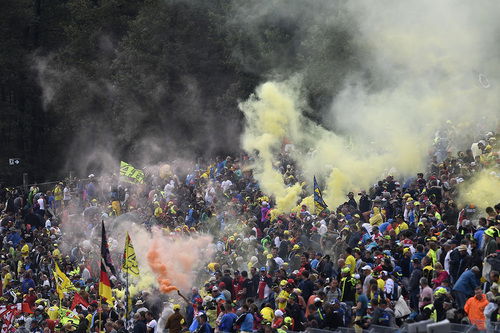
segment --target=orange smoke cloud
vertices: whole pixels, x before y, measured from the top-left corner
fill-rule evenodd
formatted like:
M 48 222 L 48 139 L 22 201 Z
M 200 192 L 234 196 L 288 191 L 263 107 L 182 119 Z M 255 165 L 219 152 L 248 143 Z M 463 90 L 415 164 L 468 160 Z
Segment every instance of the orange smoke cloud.
M 166 265 L 161 262 L 160 253 L 156 250 L 158 247 L 158 243 L 155 239 L 147 254 L 148 263 L 153 272 L 157 275 L 157 279 L 159 286 L 160 291 L 163 293 L 167 293 L 178 290 L 177 286 L 172 285 L 168 277 L 168 270 Z
M 177 290 L 189 290 L 192 286 L 197 269 L 202 265 L 209 261 L 213 253 L 211 246 L 212 238 L 208 236 L 164 238 L 159 230 L 153 230 L 153 238 L 147 254 L 148 263 L 151 269 L 156 276 L 161 293 L 168 293 Z

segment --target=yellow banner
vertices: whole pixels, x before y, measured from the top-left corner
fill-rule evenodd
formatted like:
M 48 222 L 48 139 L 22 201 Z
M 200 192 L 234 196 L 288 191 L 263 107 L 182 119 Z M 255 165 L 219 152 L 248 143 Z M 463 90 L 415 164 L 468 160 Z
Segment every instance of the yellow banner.
M 139 271 L 138 264 L 134 248 L 129 235 L 127 231 L 123 258 L 123 263 L 122 268 L 124 272 L 137 276 L 139 275 Z

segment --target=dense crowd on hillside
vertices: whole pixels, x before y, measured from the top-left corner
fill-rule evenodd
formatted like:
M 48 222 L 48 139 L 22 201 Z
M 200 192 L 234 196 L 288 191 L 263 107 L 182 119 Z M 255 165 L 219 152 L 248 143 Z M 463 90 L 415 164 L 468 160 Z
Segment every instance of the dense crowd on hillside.
M 69 179 L 43 191 L 36 185 L 27 190 L 13 188 L 1 190 L 1 305 L 22 304 L 12 319 L 1 317 L 5 328 L 9 321 L 16 332 L 95 331 L 149 333 L 167 329 L 171 332 L 268 332 L 301 331 L 311 328 L 334 330 L 340 327 L 353 327 L 359 331 L 370 326 L 403 327 L 408 323 L 431 319 L 476 325 L 480 329 L 493 329 L 500 320 L 499 270 L 500 204 L 490 207 L 477 207 L 473 201 L 463 206 L 456 203 L 462 186 L 484 168 L 494 173 L 491 177 L 500 177 L 498 149 L 495 135 L 489 132 L 469 149 L 445 157 L 439 148 L 427 169 L 407 179 L 397 179 L 389 174 L 365 191 L 347 193 L 343 204 L 320 211 L 313 205 L 299 205 L 293 212 L 277 215 L 272 212 L 276 200 L 262 192 L 249 167 L 252 158 L 244 154 L 198 163 L 189 170 L 166 166 L 147 176 L 143 185 L 122 183 L 116 175 L 97 177 L 91 174 L 87 180 Z M 119 218 L 130 219 L 150 230 L 157 225 L 169 236 L 209 233 L 214 237 L 216 253 L 198 274 L 198 284 L 192 290 L 169 294 L 177 303 L 165 311 L 155 289 L 142 290 L 134 295 L 130 314 L 126 315 L 126 302 L 123 297 L 124 282 L 122 273 L 111 277 L 115 298 L 110 304 L 98 301 L 99 260 L 85 254 L 85 237 L 99 237 L 100 220 L 111 221 Z M 304 180 L 294 162 L 283 151 L 278 168 L 289 184 L 304 182 L 303 198 L 312 194 L 312 180 Z M 60 300 L 55 289 L 54 270 L 55 262 L 76 287 Z M 74 230 L 66 231 L 65 224 L 76 220 L 81 228 L 80 234 Z M 81 238 L 68 247 L 64 240 L 81 234 Z

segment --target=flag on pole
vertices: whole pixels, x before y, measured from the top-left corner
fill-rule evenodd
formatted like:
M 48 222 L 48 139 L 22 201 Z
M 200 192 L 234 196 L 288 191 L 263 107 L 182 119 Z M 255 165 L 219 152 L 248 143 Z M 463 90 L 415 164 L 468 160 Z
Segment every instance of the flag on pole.
M 112 298 L 111 281 L 110 283 L 109 277 L 106 271 L 106 268 L 104 264 L 104 260 L 102 260 L 101 263 L 100 281 L 99 284 L 99 296 L 104 299 L 105 299 L 108 304 L 113 305 Z
M 78 293 L 75 293 L 70 309 L 73 310 L 74 310 L 77 305 L 80 305 L 85 308 L 85 310 L 89 307 L 89 303 Z
M 120 164 L 120 179 L 123 181 L 131 183 L 142 184 L 144 183 L 144 173 L 142 170 L 134 168 L 131 164 L 121 161 Z
M 55 268 L 54 272 L 53 272 L 56 284 L 56 290 L 58 294 L 60 299 L 64 298 L 64 292 L 67 292 L 71 290 L 74 290 L 75 288 L 67 276 L 60 269 L 57 263 L 55 263 Z
M 110 270 L 113 275 L 116 275 L 116 271 L 114 267 L 112 262 L 108 244 L 107 240 L 105 226 L 104 227 L 104 222 L 102 219 L 102 233 L 101 252 L 102 262 L 104 263 L 105 267 L 106 269 L 106 267 Z
M 314 175 L 314 194 L 315 214 L 319 214 L 328 207 L 324 200 L 323 199 L 321 191 Z
M 138 276 L 139 274 L 138 262 L 137 261 L 135 251 L 129 235 L 127 231 L 125 245 L 123 256 L 123 261 L 122 268 L 123 272 L 124 272 Z

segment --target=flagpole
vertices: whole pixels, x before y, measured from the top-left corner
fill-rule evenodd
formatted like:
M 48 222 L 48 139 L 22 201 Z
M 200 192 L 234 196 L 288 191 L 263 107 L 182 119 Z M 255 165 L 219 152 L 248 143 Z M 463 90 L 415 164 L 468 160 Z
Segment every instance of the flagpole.
M 125 305 L 126 310 L 125 317 L 126 320 L 125 325 L 125 329 L 129 330 L 128 329 L 129 313 L 130 309 L 129 308 L 129 296 L 130 298 L 129 291 L 129 274 L 127 270 L 126 275 L 126 283 L 125 300 L 126 304 Z
M 103 296 L 99 295 L 99 306 L 98 311 L 99 319 L 99 323 L 98 327 L 99 329 L 99 333 L 101 333 L 102 323 L 102 297 Z

